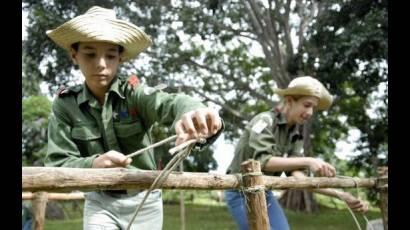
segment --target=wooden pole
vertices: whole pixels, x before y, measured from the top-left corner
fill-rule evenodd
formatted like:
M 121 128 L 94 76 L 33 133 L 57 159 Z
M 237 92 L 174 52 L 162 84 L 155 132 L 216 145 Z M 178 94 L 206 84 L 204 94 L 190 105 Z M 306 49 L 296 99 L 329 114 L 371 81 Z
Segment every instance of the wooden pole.
M 47 193 L 47 200 L 77 200 L 84 199 L 84 193 L 80 192 L 74 192 L 72 193 Z M 27 192 L 22 192 L 22 200 L 33 200 L 35 197 L 35 193 Z
M 45 192 L 36 192 L 34 195 L 33 210 L 34 218 L 33 225 L 33 229 L 36 230 L 43 230 L 44 226 L 45 214 L 47 203 L 47 193 Z
M 180 210 L 181 226 L 181 230 L 185 230 L 185 212 L 184 195 L 184 191 L 182 190 L 180 190 Z M 183 172 L 183 162 L 181 162 L 179 168 L 180 168 L 180 172 Z
M 378 175 L 379 177 L 377 185 L 377 190 L 379 191 L 380 197 L 380 207 L 382 215 L 384 230 L 388 230 L 388 167 L 379 167 L 378 170 Z
M 252 230 L 269 230 L 270 226 L 267 211 L 264 182 L 263 182 L 261 170 L 259 162 L 254 160 L 249 160 L 242 163 L 241 166 L 242 178 L 246 203 L 249 228 Z
M 41 167 L 22 167 L 22 190 L 34 192 L 38 191 L 61 192 L 70 192 L 76 190 L 84 191 L 125 189 L 144 189 L 149 188 L 157 176 L 159 175 L 160 171 L 143 170 L 136 170 L 121 168 L 91 169 L 79 168 Z M 240 182 L 236 175 L 227 175 L 207 173 L 172 172 L 162 185 L 162 189 L 183 189 L 206 190 L 215 190 L 236 189 L 240 189 Z M 296 178 L 290 177 L 286 178 L 270 176 L 262 176 L 263 183 L 267 189 L 290 189 L 317 188 L 318 183 L 323 188 L 353 188 L 357 187 L 368 188 L 375 188 L 377 179 L 375 178 L 366 178 L 354 180 L 347 178 L 330 178 L 324 177 L 302 178 Z

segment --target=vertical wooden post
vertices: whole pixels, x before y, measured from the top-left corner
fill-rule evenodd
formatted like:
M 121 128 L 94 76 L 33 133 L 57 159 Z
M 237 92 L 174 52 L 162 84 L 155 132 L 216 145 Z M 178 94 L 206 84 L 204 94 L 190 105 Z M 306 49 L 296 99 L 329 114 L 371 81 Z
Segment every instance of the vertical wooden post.
M 33 227 L 34 230 L 43 230 L 44 226 L 45 214 L 47 203 L 48 198 L 47 197 L 47 193 L 45 192 L 36 192 L 35 194 L 34 192 L 33 212 L 34 216 Z
M 185 230 L 185 213 L 184 196 L 184 191 L 182 190 L 180 190 L 180 210 L 181 226 L 181 230 Z M 181 162 L 179 167 L 180 169 L 181 174 L 183 171 L 183 162 Z
M 246 205 L 249 227 L 252 230 L 269 230 L 270 226 L 268 217 L 264 185 L 259 161 L 252 160 L 248 160 L 241 164 L 242 177 L 244 194 L 245 194 Z
M 377 189 L 380 195 L 380 207 L 382 215 L 384 230 L 388 230 L 388 167 L 379 167 L 378 170 L 378 176 Z

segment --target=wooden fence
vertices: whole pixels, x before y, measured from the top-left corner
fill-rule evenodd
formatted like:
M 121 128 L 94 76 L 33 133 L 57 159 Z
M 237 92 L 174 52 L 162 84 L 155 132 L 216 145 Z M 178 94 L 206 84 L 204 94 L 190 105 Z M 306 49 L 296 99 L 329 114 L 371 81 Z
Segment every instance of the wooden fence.
M 381 208 L 383 219 L 384 229 L 388 230 L 388 213 L 387 209 L 388 183 L 387 171 L 382 175 L 377 178 L 330 178 L 324 177 L 304 178 L 264 176 L 261 172 L 259 162 L 250 160 L 242 164 L 242 174 L 232 175 L 226 175 L 206 173 L 172 172 L 162 185 L 162 189 L 224 190 L 227 189 L 243 189 L 249 207 L 248 214 L 250 229 L 263 230 L 268 229 L 269 223 L 267 215 L 266 202 L 263 189 L 292 189 L 323 188 L 353 188 L 358 187 L 362 188 L 375 189 L 380 192 Z M 96 169 L 70 168 L 42 167 L 22 167 L 22 186 L 23 192 L 35 192 L 36 195 L 31 195 L 39 202 L 39 207 L 45 209 L 44 205 L 40 203 L 45 203 L 48 198 L 54 197 L 44 192 L 64 192 L 76 190 L 84 191 L 105 190 L 136 189 L 148 189 L 160 172 L 147 170 L 138 171 L 124 168 Z M 36 230 L 42 229 L 41 217 L 44 221 L 44 213 L 34 214 L 40 217 Z

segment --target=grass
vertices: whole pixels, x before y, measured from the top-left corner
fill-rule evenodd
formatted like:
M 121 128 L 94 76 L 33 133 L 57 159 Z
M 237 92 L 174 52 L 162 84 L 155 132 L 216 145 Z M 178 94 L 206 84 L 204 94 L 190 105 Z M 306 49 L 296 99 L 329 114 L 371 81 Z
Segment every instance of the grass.
M 285 210 L 291 229 L 296 230 L 346 230 L 357 229 L 353 219 L 347 209 L 340 209 L 330 208 L 322 206 L 320 212 L 313 214 L 306 214 Z M 228 212 L 227 207 L 221 204 L 217 205 L 186 204 L 186 230 L 236 230 L 236 226 Z M 82 220 L 80 215 L 71 215 L 75 218 L 67 220 L 45 220 L 45 230 L 73 230 L 82 229 Z M 164 204 L 164 221 L 163 230 L 180 230 L 180 222 L 179 205 L 174 205 Z M 379 211 L 371 210 L 366 216 L 369 220 L 382 217 Z M 356 217 L 360 222 L 363 229 L 366 229 L 364 220 L 362 215 L 357 214 Z

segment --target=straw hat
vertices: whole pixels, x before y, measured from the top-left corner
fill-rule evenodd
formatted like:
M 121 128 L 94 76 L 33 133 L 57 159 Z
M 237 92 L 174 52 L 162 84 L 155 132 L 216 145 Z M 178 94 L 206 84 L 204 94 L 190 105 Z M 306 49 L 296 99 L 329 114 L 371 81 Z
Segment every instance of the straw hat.
M 323 85 L 321 82 L 316 79 L 309 76 L 305 76 L 303 77 L 298 77 L 292 80 L 289 84 L 287 88 L 283 89 L 275 88 L 274 92 L 281 96 L 294 95 L 311 96 L 318 97 L 319 101 L 317 108 L 321 110 L 328 109 L 331 105 L 333 101 L 333 97 Z
M 46 33 L 57 45 L 69 51 L 72 44 L 78 42 L 106 42 L 120 45 L 124 47 L 122 58 L 123 61 L 127 61 L 134 58 L 152 44 L 151 38 L 135 25 L 126 21 L 117 19 L 114 10 L 93 6 L 84 14 L 76 17 L 70 20 L 53 30 L 48 30 Z

